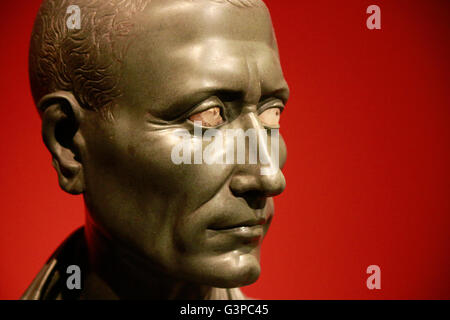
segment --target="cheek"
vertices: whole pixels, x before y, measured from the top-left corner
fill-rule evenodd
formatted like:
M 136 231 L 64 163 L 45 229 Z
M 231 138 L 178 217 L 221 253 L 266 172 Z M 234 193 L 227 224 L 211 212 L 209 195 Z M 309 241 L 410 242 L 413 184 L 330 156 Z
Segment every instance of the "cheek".
M 96 142 L 90 144 L 85 170 L 86 180 L 85 200 L 91 217 L 98 227 L 106 233 L 118 238 L 148 256 L 155 256 L 163 260 L 176 251 L 174 237 L 180 228 L 187 232 L 184 218 L 212 199 L 227 182 L 233 166 L 217 165 L 174 164 L 170 155 L 177 142 L 169 130 L 157 132 L 150 132 L 122 135 L 123 139 L 111 140 L 106 139 L 102 141 L 98 138 Z M 196 218 L 192 232 L 182 237 L 182 242 L 189 242 L 200 228 L 201 223 Z
M 226 183 L 233 169 L 233 166 L 227 165 L 222 165 L 194 164 L 194 157 L 191 158 L 191 164 L 185 163 L 176 164 L 173 158 L 174 151 L 179 144 L 180 140 L 169 131 L 162 132 L 153 132 L 135 141 L 129 143 L 128 148 L 135 150 L 133 155 L 128 155 L 128 163 L 135 167 L 139 168 L 137 175 L 141 178 L 144 190 L 150 190 L 155 194 L 159 195 L 173 201 L 183 201 L 186 212 L 195 210 L 206 201 L 213 197 L 216 192 Z
M 127 137 L 126 139 L 111 141 L 105 141 L 93 146 L 86 170 L 88 191 L 98 196 L 102 194 L 110 199 L 114 204 L 120 202 L 120 207 L 124 209 L 133 205 L 133 209 L 145 215 L 148 212 L 157 212 L 160 216 L 171 206 L 182 208 L 180 214 L 193 211 L 213 197 L 216 192 L 226 183 L 234 167 L 229 165 L 179 164 L 173 163 L 172 154 L 174 149 L 180 141 L 169 129 L 160 131 L 144 132 L 125 135 L 116 134 L 115 137 Z

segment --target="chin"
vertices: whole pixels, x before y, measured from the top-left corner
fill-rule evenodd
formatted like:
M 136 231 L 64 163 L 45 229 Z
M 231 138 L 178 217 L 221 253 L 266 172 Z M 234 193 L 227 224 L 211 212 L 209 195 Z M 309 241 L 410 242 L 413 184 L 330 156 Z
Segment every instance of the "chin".
M 260 275 L 261 269 L 259 259 L 259 255 L 249 253 L 243 254 L 231 253 L 208 259 L 209 261 L 204 264 L 205 267 L 201 268 L 202 274 L 198 276 L 200 281 L 206 285 L 221 288 L 235 288 L 249 285 L 257 281 Z
M 250 285 L 257 281 L 260 275 L 260 264 L 252 266 L 244 266 L 236 270 L 233 270 L 220 281 L 219 279 L 218 283 L 214 286 L 221 288 L 233 288 L 245 286 Z

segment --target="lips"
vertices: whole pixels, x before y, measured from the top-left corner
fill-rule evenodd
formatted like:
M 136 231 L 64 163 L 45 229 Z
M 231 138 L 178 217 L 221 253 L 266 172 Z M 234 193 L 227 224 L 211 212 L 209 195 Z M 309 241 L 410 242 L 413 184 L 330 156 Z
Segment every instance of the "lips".
M 269 223 L 270 217 L 266 217 L 266 210 L 256 210 L 254 211 L 234 211 L 236 212 L 226 214 L 223 211 L 220 215 L 216 215 L 214 220 L 210 220 L 210 223 L 206 230 L 206 234 L 209 244 L 215 248 L 215 250 L 222 250 L 226 251 L 239 249 L 250 252 L 258 246 L 263 238 L 267 229 Z
M 266 222 L 266 218 L 260 217 L 262 218 L 255 218 L 244 220 L 237 222 L 232 221 L 228 221 L 211 225 L 208 229 L 210 229 L 216 231 L 227 231 L 239 230 L 243 228 L 250 229 L 250 228 L 254 228 L 259 226 L 263 226 Z

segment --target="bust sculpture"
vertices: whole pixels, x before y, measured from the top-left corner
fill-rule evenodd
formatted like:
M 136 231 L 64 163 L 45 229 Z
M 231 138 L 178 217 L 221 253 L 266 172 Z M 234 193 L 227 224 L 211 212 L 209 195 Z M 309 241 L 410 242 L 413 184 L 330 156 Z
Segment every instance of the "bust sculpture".
M 289 91 L 281 69 L 276 40 L 267 6 L 258 0 L 44 0 L 36 19 L 30 46 L 30 77 L 32 93 L 42 120 L 42 135 L 46 146 L 51 153 L 61 188 L 69 194 L 83 194 L 86 210 L 85 226 L 74 233 L 59 247 L 24 294 L 22 299 L 245 299 L 239 287 L 254 283 L 260 275 L 260 245 L 273 217 L 273 198 L 285 189 L 285 180 L 281 170 L 286 160 L 286 148 L 282 138 L 277 135 L 280 115 L 288 99 Z M 277 166 L 267 174 L 261 172 L 264 163 L 248 161 L 254 151 L 246 144 L 244 161 L 217 162 L 209 161 L 175 163 L 174 149 L 180 142 L 180 130 L 190 133 L 183 142 L 195 144 L 203 150 L 213 143 L 213 137 L 205 138 L 207 129 L 226 135 L 235 130 L 255 129 L 259 155 Z M 68 265 L 79 266 L 82 276 L 82 290 L 70 290 L 66 285 Z M 78 28 L 69 28 L 67 8 L 72 5 L 78 6 L 81 19 Z M 215 158 L 227 152 L 219 143 L 211 153 Z M 261 139 L 261 130 L 278 140 Z M 277 146 L 275 161 L 270 150 Z M 200 130 L 202 138 L 193 133 Z

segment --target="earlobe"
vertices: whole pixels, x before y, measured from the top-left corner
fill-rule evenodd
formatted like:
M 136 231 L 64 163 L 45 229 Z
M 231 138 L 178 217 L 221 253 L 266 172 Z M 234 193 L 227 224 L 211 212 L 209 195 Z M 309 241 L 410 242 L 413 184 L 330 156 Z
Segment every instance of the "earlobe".
M 83 110 L 79 105 L 74 96 L 69 92 L 56 92 L 42 98 L 38 106 L 42 120 L 42 136 L 45 144 L 52 155 L 54 168 L 57 171 L 60 187 L 67 192 L 71 194 L 80 194 L 84 192 L 84 175 L 82 161 L 81 152 L 84 147 L 84 141 L 79 129 L 82 118 Z

